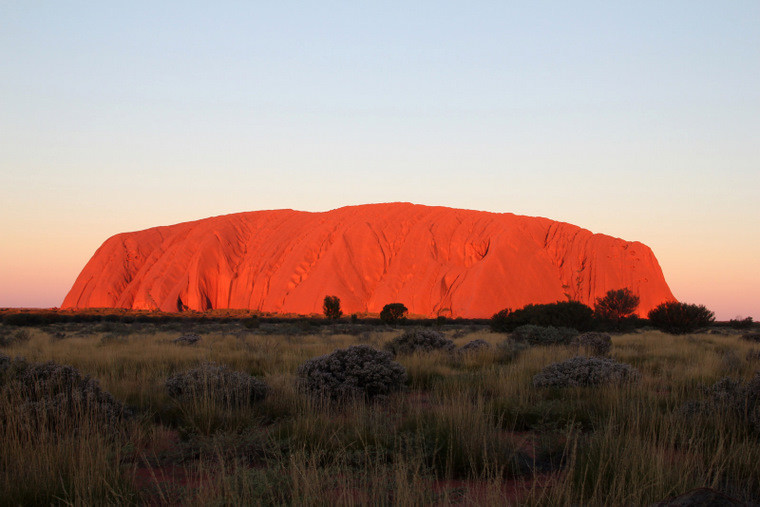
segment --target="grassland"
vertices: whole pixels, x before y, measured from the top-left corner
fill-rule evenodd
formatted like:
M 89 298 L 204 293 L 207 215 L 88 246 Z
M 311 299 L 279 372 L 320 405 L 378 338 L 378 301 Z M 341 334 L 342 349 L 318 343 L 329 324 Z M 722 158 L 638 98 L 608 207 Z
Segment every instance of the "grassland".
M 678 409 L 686 402 L 704 398 L 703 388 L 726 376 L 748 380 L 760 367 L 747 353 L 760 347 L 739 339 L 738 334 L 667 335 L 654 331 L 614 336 L 611 357 L 637 367 L 642 381 L 631 385 L 538 390 L 530 380 L 544 366 L 576 354 L 565 347 L 532 347 L 517 354 L 508 347 L 497 347 L 464 356 L 439 352 L 398 357 L 409 374 L 405 390 L 381 402 L 334 405 L 310 398 L 296 388 L 296 369 L 306 360 L 359 342 L 380 348 L 402 330 L 357 324 L 313 328 L 283 323 L 248 329 L 237 323 L 190 324 L 186 323 L 71 323 L 32 328 L 0 327 L 4 335 L 28 330 L 27 338 L 0 347 L 0 354 L 25 357 L 27 361 L 68 364 L 97 379 L 101 386 L 134 410 L 134 416 L 118 426 L 104 427 L 95 420 L 72 428 L 14 424 L 19 400 L 7 393 L 0 399 L 0 504 L 185 504 L 189 505 L 264 504 L 408 504 L 647 505 L 705 485 L 747 502 L 760 498 L 760 435 L 728 413 L 712 412 L 686 417 Z M 167 397 L 165 378 L 208 360 L 263 378 L 272 390 L 266 400 L 250 407 L 229 408 L 207 398 L 182 403 Z M 482 326 L 441 326 L 441 330 L 459 346 L 478 338 L 497 345 L 509 339 Z M 171 341 L 189 330 L 203 337 L 195 346 L 179 346 Z

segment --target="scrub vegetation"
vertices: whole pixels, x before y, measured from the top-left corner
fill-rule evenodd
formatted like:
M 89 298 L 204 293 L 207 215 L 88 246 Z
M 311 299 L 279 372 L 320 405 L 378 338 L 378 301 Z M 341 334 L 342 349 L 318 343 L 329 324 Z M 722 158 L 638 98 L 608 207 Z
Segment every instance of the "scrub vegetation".
M 180 505 L 359 504 L 418 504 L 647 505 L 707 486 L 746 503 L 760 499 L 760 356 L 753 329 L 711 328 L 697 334 L 669 334 L 646 327 L 627 334 L 569 335 L 558 331 L 561 322 L 551 321 L 552 330 L 511 333 L 492 331 L 487 323 L 427 322 L 423 332 L 368 324 L 357 319 L 327 320 L 319 327 L 285 321 L 250 324 L 246 321 L 64 322 L 30 326 L 0 325 L 0 504 L 175 504 Z M 521 315 L 506 324 L 514 330 L 527 324 Z M 191 346 L 177 346 L 181 336 L 195 336 Z M 577 316 L 575 307 L 562 310 Z

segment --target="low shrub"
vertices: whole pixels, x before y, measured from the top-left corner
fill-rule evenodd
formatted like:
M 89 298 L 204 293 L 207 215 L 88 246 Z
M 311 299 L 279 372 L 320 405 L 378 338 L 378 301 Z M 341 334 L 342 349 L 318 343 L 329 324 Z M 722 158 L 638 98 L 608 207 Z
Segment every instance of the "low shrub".
M 705 390 L 706 398 L 698 401 L 691 401 L 684 404 L 680 410 L 683 415 L 690 416 L 703 416 L 712 417 L 726 415 L 731 415 L 753 427 L 756 431 L 760 432 L 760 372 L 759 370 L 749 382 L 745 382 L 727 377 L 721 379 Z
M 268 386 L 262 381 L 243 372 L 232 370 L 228 366 L 212 363 L 204 363 L 200 367 L 170 376 L 164 383 L 169 396 L 179 401 L 193 401 L 203 399 L 208 399 L 226 406 L 237 407 L 247 406 L 265 398 L 268 393 Z
M 28 330 L 24 329 L 13 330 L 8 328 L 2 328 L 0 331 L 0 347 L 4 347 L 27 342 L 31 338 L 31 334 Z
M 525 325 L 514 329 L 510 336 L 514 341 L 525 342 L 531 345 L 547 346 L 554 345 L 569 345 L 577 334 L 577 330 L 563 327 L 559 328 L 530 325 Z
M 747 353 L 746 357 L 747 361 L 760 361 L 760 349 L 752 349 L 747 352 Z
M 760 342 L 760 333 L 746 333 L 741 336 L 742 341 L 743 340 L 753 342 Z
M 657 328 L 668 333 L 675 334 L 685 334 L 693 332 L 701 328 L 708 326 L 715 321 L 714 313 L 703 306 L 672 301 L 663 303 L 652 310 L 648 313 L 648 317 L 651 324 Z
M 578 356 L 562 362 L 550 364 L 533 377 L 533 386 L 538 387 L 564 387 L 591 386 L 603 384 L 619 384 L 638 381 L 640 375 L 638 371 L 628 364 L 620 363 L 608 358 Z
M 483 350 L 487 350 L 492 348 L 490 344 L 486 341 L 481 339 L 477 339 L 471 341 L 459 348 L 459 352 L 464 353 L 470 353 L 479 351 Z
M 51 340 L 53 340 L 58 341 L 66 339 L 67 337 L 66 333 L 62 331 L 47 331 L 50 336 Z
M 566 327 L 584 331 L 590 330 L 593 326 L 593 310 L 588 306 L 576 301 L 560 301 L 555 303 L 545 304 L 531 304 L 514 311 L 506 309 L 495 314 L 491 320 L 491 329 L 496 332 L 509 332 L 523 325 Z
M 33 313 L 21 312 L 19 313 L 10 313 L 3 316 L 2 319 L 3 323 L 7 325 L 22 326 L 45 326 L 65 319 L 66 318 L 51 312 L 49 313 Z
M 503 363 L 507 363 L 514 360 L 525 350 L 529 349 L 530 347 L 529 343 L 516 341 L 512 339 L 507 339 L 500 343 L 497 347 L 498 360 Z
M 585 354 L 590 355 L 604 356 L 609 353 L 612 344 L 610 335 L 604 333 L 594 332 L 587 332 L 577 336 L 572 340 L 571 345 L 578 348 Z
M 194 345 L 198 343 L 201 339 L 200 335 L 189 333 L 181 336 L 173 340 L 172 343 L 188 346 L 189 345 Z
M 11 359 L 7 356 L 0 356 L 0 386 L 4 396 L 10 395 L 21 402 L 18 408 L 23 416 L 30 417 L 32 421 L 45 421 L 53 428 L 76 427 L 83 417 L 89 417 L 98 422 L 108 425 L 115 424 L 129 414 L 122 404 L 113 398 L 111 394 L 101 388 L 96 380 L 88 376 L 84 376 L 74 367 L 51 362 L 43 363 L 28 363 L 20 358 Z
M 8 355 L 0 353 L 0 386 L 3 386 L 7 381 L 6 376 L 6 372 L 11 366 L 15 361 L 23 361 L 21 358 L 11 359 Z
M 729 320 L 729 326 L 736 329 L 748 329 L 752 327 L 754 323 L 752 316 L 742 319 L 738 318 Z
M 256 316 L 252 316 L 241 321 L 242 325 L 248 329 L 255 329 L 259 328 L 260 324 L 259 320 Z
M 365 345 L 358 345 L 337 350 L 330 354 L 308 360 L 298 368 L 299 386 L 311 394 L 337 401 L 359 398 L 370 400 L 381 398 L 401 389 L 406 381 L 406 370 L 402 365 L 392 360 L 391 354 Z
M 454 345 L 453 341 L 447 338 L 442 334 L 437 331 L 430 329 L 417 329 L 408 331 L 396 338 L 386 344 L 385 348 L 394 355 L 406 355 L 421 352 L 429 352 L 435 350 L 441 350 L 450 351 L 454 349 Z

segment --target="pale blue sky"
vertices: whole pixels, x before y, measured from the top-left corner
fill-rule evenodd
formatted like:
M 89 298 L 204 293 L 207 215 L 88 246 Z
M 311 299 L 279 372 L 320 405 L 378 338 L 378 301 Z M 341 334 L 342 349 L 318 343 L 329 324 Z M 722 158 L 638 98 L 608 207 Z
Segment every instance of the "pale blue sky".
M 66 2 L 0 1 L 0 234 L 0 306 L 56 306 L 98 244 L 114 233 L 239 211 L 278 208 L 325 210 L 349 204 L 400 201 L 545 216 L 651 246 L 677 298 L 712 306 L 722 318 L 760 314 L 760 238 L 760 2 L 318 2 Z

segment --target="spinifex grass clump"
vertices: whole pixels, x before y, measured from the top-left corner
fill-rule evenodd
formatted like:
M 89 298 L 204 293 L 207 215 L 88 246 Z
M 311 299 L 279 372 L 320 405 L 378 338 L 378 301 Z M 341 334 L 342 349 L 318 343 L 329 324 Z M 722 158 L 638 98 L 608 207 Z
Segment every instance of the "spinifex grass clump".
M 416 329 L 407 332 L 387 343 L 385 347 L 389 351 L 395 355 L 407 355 L 419 352 L 429 352 L 435 350 L 451 351 L 455 347 L 453 341 L 447 338 L 442 334 L 436 331 L 428 329 Z
M 546 367 L 533 377 L 533 386 L 538 387 L 566 387 L 589 386 L 604 384 L 619 384 L 638 381 L 640 374 L 636 369 L 627 364 L 617 362 L 609 358 L 591 357 L 575 357 L 565 361 L 551 364 Z
M 603 333 L 591 332 L 581 334 L 573 339 L 570 346 L 576 347 L 586 354 L 591 355 L 604 356 L 608 354 L 612 344 L 610 335 Z
M 481 339 L 475 339 L 462 346 L 459 350 L 459 352 L 464 353 L 469 353 L 487 350 L 492 348 L 490 344 L 486 341 Z
M 751 425 L 756 431 L 760 432 L 760 372 L 757 372 L 749 382 L 744 382 L 726 377 L 723 378 L 705 390 L 707 396 L 704 400 L 688 402 L 681 407 L 681 413 L 688 416 L 704 416 L 713 417 L 723 415 L 730 415 Z
M 11 365 L 12 359 L 8 356 L 4 354 L 0 353 L 0 376 L 4 374 L 6 369 Z
M 577 334 L 576 330 L 569 328 L 561 327 L 557 328 L 550 326 L 546 327 L 533 325 L 525 325 L 517 328 L 512 332 L 511 337 L 514 340 L 528 343 L 532 345 L 546 346 L 553 345 L 568 345 Z
M 25 421 L 37 424 L 44 423 L 53 428 L 76 428 L 84 417 L 100 423 L 115 424 L 127 414 L 123 405 L 112 397 L 110 393 L 101 389 L 97 381 L 88 376 L 84 376 L 74 367 L 51 362 L 41 363 L 28 363 L 20 358 L 11 359 L 7 356 L 0 356 L 0 387 L 3 395 L 17 400 L 19 413 Z
M 333 353 L 308 360 L 298 368 L 299 385 L 310 393 L 337 401 L 358 398 L 370 400 L 383 397 L 402 388 L 406 380 L 406 371 L 402 365 L 392 360 L 391 354 L 365 345 L 359 345 L 337 350 Z
M 235 371 L 226 366 L 213 363 L 204 363 L 200 367 L 173 375 L 166 380 L 165 384 L 168 395 L 181 402 L 192 402 L 200 400 L 209 400 L 216 404 L 234 408 L 248 406 L 265 398 L 268 392 L 268 387 L 264 382 L 240 371 Z
M 405 419 L 398 429 L 397 439 L 399 447 L 397 454 L 419 456 L 423 461 L 438 477 L 448 479 L 501 478 L 507 476 L 513 477 L 525 472 L 530 460 L 517 448 L 506 433 L 500 430 L 493 420 L 486 415 L 476 399 L 476 408 L 455 398 L 444 404 L 423 410 L 413 409 L 409 417 Z
M 29 331 L 25 329 L 13 330 L 14 329 L 3 326 L 0 329 L 0 346 L 4 347 L 16 344 L 28 342 L 31 336 Z

